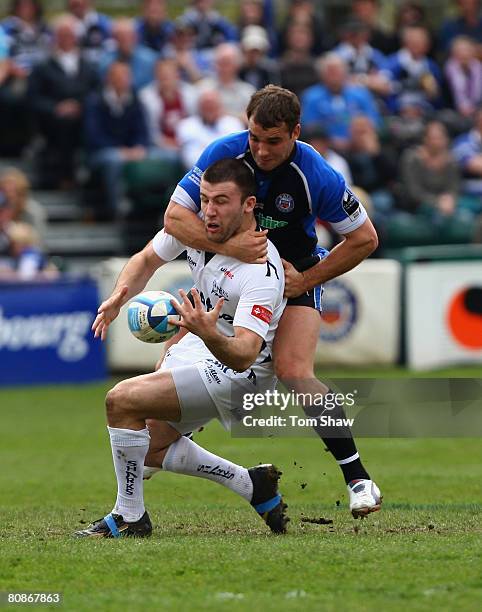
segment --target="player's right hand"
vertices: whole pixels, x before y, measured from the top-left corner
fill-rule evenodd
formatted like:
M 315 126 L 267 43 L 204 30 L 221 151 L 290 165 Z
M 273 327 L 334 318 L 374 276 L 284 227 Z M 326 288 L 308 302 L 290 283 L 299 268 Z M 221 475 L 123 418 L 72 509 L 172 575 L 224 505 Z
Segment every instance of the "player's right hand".
M 256 230 L 250 230 L 233 235 L 226 243 L 226 254 L 245 263 L 256 263 L 261 264 L 267 261 L 268 248 L 267 237 L 268 230 L 254 231 Z
M 98 307 L 98 313 L 92 325 L 92 329 L 95 338 L 100 336 L 102 341 L 104 341 L 106 337 L 108 326 L 116 319 L 125 300 L 124 299 L 128 291 L 128 286 L 122 286 Z

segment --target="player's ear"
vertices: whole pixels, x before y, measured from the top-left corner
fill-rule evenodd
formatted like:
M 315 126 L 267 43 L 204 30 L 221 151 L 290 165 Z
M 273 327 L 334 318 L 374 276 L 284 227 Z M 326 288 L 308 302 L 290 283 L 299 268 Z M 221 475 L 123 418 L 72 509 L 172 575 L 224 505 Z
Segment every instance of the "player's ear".
M 244 204 L 245 212 L 250 213 L 254 210 L 256 203 L 256 196 L 252 195 L 245 199 Z
M 301 125 L 298 123 L 293 130 L 292 135 L 295 139 L 298 139 L 300 135 L 301 131 Z

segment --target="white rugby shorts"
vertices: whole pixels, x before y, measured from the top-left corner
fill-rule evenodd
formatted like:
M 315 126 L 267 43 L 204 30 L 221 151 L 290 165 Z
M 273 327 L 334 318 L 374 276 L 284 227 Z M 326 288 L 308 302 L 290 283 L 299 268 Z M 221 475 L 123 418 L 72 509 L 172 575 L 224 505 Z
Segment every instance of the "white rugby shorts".
M 264 393 L 275 388 L 276 380 L 272 368 L 272 363 L 268 365 L 256 365 L 243 372 L 236 372 L 220 363 L 209 351 L 188 351 L 181 342 L 168 349 L 160 370 L 169 370 L 173 378 L 181 408 L 181 422 L 169 422 L 180 434 L 195 431 L 216 417 L 228 431 L 233 421 L 239 421 L 246 413 L 243 409 L 243 397 L 245 393 Z

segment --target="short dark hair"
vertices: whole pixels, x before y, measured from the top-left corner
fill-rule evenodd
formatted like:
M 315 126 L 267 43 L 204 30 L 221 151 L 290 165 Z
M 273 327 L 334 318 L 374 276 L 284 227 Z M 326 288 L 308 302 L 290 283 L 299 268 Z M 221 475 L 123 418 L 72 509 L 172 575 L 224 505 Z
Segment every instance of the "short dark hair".
M 43 6 L 41 0 L 31 0 L 33 6 L 35 11 L 35 18 L 38 23 L 43 17 Z M 20 6 L 22 0 L 11 0 L 9 12 L 9 15 L 13 15 L 16 16 Z
M 233 182 L 240 190 L 243 203 L 248 197 L 256 195 L 256 183 L 253 172 L 241 159 L 226 158 L 217 161 L 210 165 L 203 173 L 203 178 L 207 183 L 216 184 L 224 182 Z
M 300 120 L 301 111 L 299 99 L 294 93 L 281 87 L 270 84 L 253 94 L 247 108 L 247 116 L 249 120 L 252 117 L 255 122 L 265 129 L 274 128 L 285 122 L 291 134 Z

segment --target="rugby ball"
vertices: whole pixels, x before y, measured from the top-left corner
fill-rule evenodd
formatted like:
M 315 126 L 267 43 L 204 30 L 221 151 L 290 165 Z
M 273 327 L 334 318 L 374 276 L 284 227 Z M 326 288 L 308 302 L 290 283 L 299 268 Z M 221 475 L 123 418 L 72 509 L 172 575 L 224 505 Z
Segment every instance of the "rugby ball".
M 131 332 L 137 339 L 147 343 L 159 343 L 167 341 L 175 335 L 179 330 L 177 326 L 168 322 L 168 316 L 179 321 L 180 317 L 172 305 L 171 300 L 176 299 L 170 293 L 163 291 L 146 291 L 137 295 L 129 302 L 127 315 L 128 317 L 128 325 Z

